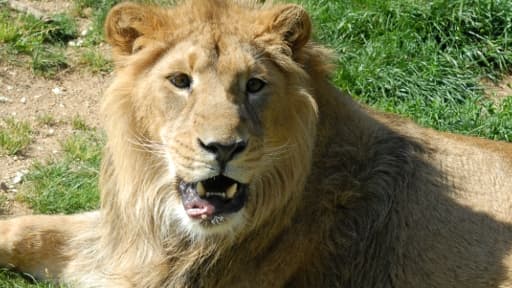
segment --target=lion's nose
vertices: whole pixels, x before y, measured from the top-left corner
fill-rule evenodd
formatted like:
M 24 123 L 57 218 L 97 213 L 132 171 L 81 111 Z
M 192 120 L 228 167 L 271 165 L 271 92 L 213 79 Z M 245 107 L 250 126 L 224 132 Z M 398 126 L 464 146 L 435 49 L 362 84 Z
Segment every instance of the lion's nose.
M 245 150 L 247 146 L 247 141 L 243 140 L 234 141 L 230 143 L 226 143 L 214 142 L 205 143 L 200 139 L 198 139 L 199 145 L 205 150 L 211 153 L 215 154 L 217 160 L 222 168 L 224 168 L 225 164 L 231 160 L 238 154 Z

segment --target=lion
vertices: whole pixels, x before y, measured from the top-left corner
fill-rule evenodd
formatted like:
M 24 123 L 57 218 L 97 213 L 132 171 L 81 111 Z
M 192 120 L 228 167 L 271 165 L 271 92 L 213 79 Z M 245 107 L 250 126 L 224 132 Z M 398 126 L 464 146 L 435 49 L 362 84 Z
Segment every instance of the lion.
M 72 287 L 412 287 L 512 287 L 512 144 L 444 133 L 420 127 L 408 120 L 362 106 L 329 83 L 334 53 L 311 40 L 312 23 L 305 9 L 295 4 L 259 4 L 254 1 L 188 0 L 168 8 L 129 3 L 118 4 L 107 15 L 104 34 L 112 48 L 116 75 L 106 93 L 101 107 L 107 139 L 100 173 L 101 205 L 99 211 L 76 215 L 26 216 L 0 221 L 0 265 Z

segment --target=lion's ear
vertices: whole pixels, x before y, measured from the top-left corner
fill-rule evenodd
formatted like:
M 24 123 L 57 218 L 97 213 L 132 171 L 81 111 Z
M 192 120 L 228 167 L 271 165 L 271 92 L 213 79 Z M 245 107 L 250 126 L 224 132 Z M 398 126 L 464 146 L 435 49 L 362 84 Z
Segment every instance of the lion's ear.
M 161 30 L 163 16 L 160 10 L 150 7 L 140 5 L 133 3 L 127 2 L 116 5 L 112 8 L 106 18 L 105 25 L 105 33 L 107 42 L 112 46 L 114 54 L 123 55 L 130 55 L 138 49 L 134 44 L 139 37 L 144 36 L 149 36 L 156 31 Z
M 305 45 L 309 41 L 311 33 L 311 21 L 307 12 L 300 6 L 293 4 L 286 4 L 277 7 L 273 12 L 272 19 L 270 23 L 270 30 L 275 33 L 278 33 L 293 51 L 297 51 Z

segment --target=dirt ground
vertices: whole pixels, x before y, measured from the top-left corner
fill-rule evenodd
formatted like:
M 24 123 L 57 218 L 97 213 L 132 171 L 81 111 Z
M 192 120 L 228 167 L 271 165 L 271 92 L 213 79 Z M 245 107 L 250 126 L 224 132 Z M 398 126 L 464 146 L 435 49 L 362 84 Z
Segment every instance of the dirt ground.
M 30 213 L 30 209 L 15 201 L 19 186 L 23 180 L 23 176 L 34 161 L 43 161 L 59 156 L 60 150 L 60 142 L 72 134 L 71 119 L 77 116 L 84 120 L 88 126 L 96 128 L 100 127 L 98 114 L 100 98 L 111 76 L 107 75 L 93 74 L 85 70 L 74 67 L 60 73 L 51 79 L 35 76 L 29 69 L 0 62 L 0 118 L 11 117 L 16 119 L 29 121 L 33 130 L 33 141 L 21 155 L 13 156 L 0 155 L 0 196 L 7 196 L 7 203 L 0 203 L 1 214 L 8 214 L 13 215 Z M 73 7 L 72 1 L 54 0 L 18 0 L 9 2 L 16 10 L 40 13 L 45 16 L 63 12 L 70 12 Z M 45 116 L 50 116 L 56 120 L 54 125 L 43 125 L 39 119 Z M 87 20 L 81 19 L 79 25 L 80 32 L 88 27 Z
M 57 14 L 63 12 L 69 12 L 73 7 L 73 2 L 68 0 L 7 0 L 9 6 L 17 10 L 33 14 L 37 17 L 39 13 L 49 15 Z
M 0 156 L 0 190 L 12 200 L 22 179 L 28 168 L 35 160 L 43 161 L 50 158 L 59 156 L 60 143 L 72 133 L 71 120 L 77 116 L 84 120 L 89 127 L 99 127 L 98 111 L 100 99 L 109 77 L 104 75 L 93 75 L 85 71 L 63 72 L 53 79 L 46 79 L 32 75 L 30 70 L 18 67 L 0 65 L 0 113 L 0 117 L 13 117 L 18 120 L 25 120 L 30 122 L 33 130 L 33 141 L 21 155 L 13 156 Z M 37 120 L 46 115 L 52 116 L 56 123 L 50 126 L 42 124 Z M 25 212 L 27 211 L 16 211 L 18 207 L 12 203 L 8 204 L 10 213 Z
M 496 102 L 498 103 L 500 102 L 507 97 L 511 97 L 512 95 L 512 75 L 511 75 L 504 77 L 501 82 L 496 84 L 491 82 L 492 81 L 482 81 L 482 83 L 486 90 L 486 95 L 487 95 Z

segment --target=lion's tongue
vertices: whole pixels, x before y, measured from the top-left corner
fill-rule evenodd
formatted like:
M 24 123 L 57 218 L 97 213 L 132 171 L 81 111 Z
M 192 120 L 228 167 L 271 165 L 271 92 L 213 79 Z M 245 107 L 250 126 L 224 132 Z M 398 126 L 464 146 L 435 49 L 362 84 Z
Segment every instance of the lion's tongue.
M 198 198 L 196 198 L 189 201 L 185 201 L 184 206 L 186 212 L 189 217 L 199 219 L 205 219 L 211 217 L 215 212 L 215 207 L 209 202 L 205 200 Z

